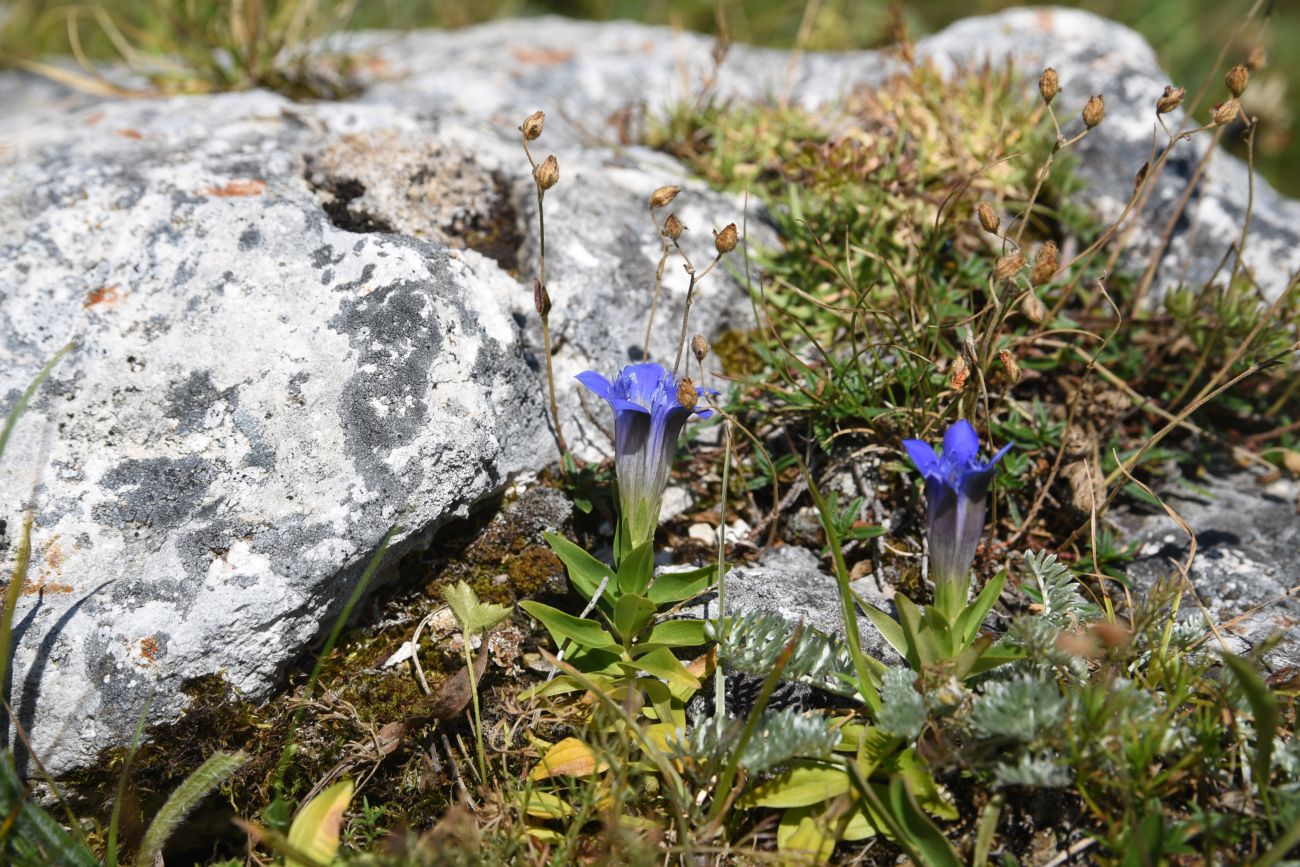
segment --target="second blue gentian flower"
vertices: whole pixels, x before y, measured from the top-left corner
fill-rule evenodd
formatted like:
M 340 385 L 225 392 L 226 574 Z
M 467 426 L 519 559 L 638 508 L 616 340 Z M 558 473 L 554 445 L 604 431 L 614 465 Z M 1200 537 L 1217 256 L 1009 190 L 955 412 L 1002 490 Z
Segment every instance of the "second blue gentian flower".
M 983 529 L 989 489 L 997 463 L 1011 446 L 1007 444 L 987 461 L 981 461 L 978 456 L 980 445 L 978 434 L 966 420 L 960 420 L 949 427 L 943 439 L 942 452 L 938 455 L 928 443 L 913 439 L 904 440 L 903 444 L 914 464 L 925 480 L 928 509 L 927 534 L 932 577 L 936 586 L 936 598 L 952 596 L 964 604 L 970 570 Z

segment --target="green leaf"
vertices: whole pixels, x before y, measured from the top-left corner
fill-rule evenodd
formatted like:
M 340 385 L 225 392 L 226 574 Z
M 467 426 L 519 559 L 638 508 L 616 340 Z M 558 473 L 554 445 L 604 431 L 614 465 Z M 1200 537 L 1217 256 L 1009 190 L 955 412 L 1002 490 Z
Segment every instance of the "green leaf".
M 649 589 L 648 596 L 658 607 L 687 600 L 706 590 L 715 583 L 717 567 L 715 563 L 695 570 L 684 571 L 664 572 L 655 578 Z
M 967 673 L 968 677 L 983 673 L 1018 659 L 1024 658 L 1025 652 L 1020 648 L 1001 645 L 995 645 L 982 652 L 973 664 Z
M 511 607 L 502 605 L 481 602 L 471 587 L 463 580 L 455 585 L 444 587 L 444 596 L 466 637 L 484 632 L 492 628 L 511 615 Z
M 788 856 L 796 856 L 800 862 L 826 863 L 834 852 L 836 838 L 830 831 L 824 818 L 825 807 L 820 806 L 814 807 L 803 807 L 786 810 L 780 819 L 777 831 L 777 845 L 780 852 Z
M 614 605 L 613 627 L 625 646 L 630 645 L 635 636 L 646 626 L 655 613 L 657 607 L 643 596 L 633 592 L 621 594 Z
M 294 858 L 286 858 L 286 867 L 308 867 L 312 864 L 329 864 L 333 859 L 338 847 L 342 817 L 350 802 L 353 791 L 352 780 L 344 780 L 327 788 L 302 807 L 293 821 L 288 834 L 288 842 L 294 850 L 311 859 L 306 863 Z
M 619 646 L 612 636 L 596 621 L 577 617 L 544 604 L 532 600 L 521 602 L 520 606 L 544 625 L 558 646 L 562 646 L 566 639 L 585 647 L 601 650 L 616 650 Z
M 958 617 L 955 628 L 962 645 L 967 645 L 973 640 L 988 613 L 999 598 L 1008 574 L 1003 570 L 997 573 L 985 586 L 972 604 L 966 607 Z
M 602 579 L 612 574 L 610 567 L 598 560 L 578 545 L 563 537 L 547 532 L 544 537 L 550 547 L 566 566 L 570 580 L 574 587 L 588 602 L 595 593 Z
M 933 664 L 940 661 L 931 633 L 924 632 L 923 617 L 922 612 L 905 596 L 896 593 L 894 600 L 899 616 L 898 621 L 904 634 L 904 640 L 906 647 L 905 657 L 914 670 L 919 670 L 924 666 Z
M 882 637 L 904 658 L 908 657 L 909 649 L 904 631 L 900 623 L 881 610 L 868 603 L 855 593 L 855 599 Z
M 622 663 L 634 673 L 638 670 L 662 678 L 669 684 L 698 689 L 701 682 L 666 648 L 661 648 L 637 657 L 634 663 Z
M 642 677 L 637 679 L 638 686 L 642 689 L 650 700 L 655 716 L 662 724 L 677 724 L 681 716 L 680 723 L 685 724 L 684 712 L 675 711 L 672 701 L 673 695 L 669 687 L 664 683 L 652 677 Z
M 789 769 L 755 787 L 738 802 L 741 806 L 748 807 L 788 808 L 805 807 L 823 802 L 849 791 L 851 785 L 849 776 L 843 768 L 830 765 L 794 761 Z
M 689 647 L 703 645 L 706 641 L 706 621 L 693 619 L 675 619 L 659 623 L 652 627 L 642 646 L 650 645 L 680 647 Z
M 647 541 L 630 552 L 619 562 L 616 580 L 620 594 L 633 593 L 641 594 L 646 592 L 653 574 L 654 559 L 653 554 L 653 541 Z
M 939 830 L 922 811 L 901 777 L 896 777 L 890 781 L 888 789 L 888 804 L 903 833 L 903 838 L 898 841 L 920 856 L 919 861 L 931 867 L 962 867 L 962 863 L 949 843 Z
M 944 797 L 929 769 L 921 762 L 914 749 L 909 748 L 891 757 L 886 764 L 891 777 L 901 777 L 906 782 L 908 790 L 922 809 L 932 815 L 945 820 L 957 820 L 958 812 L 954 804 Z
M 1280 717 L 1277 699 L 1253 665 L 1244 658 L 1224 652 L 1223 659 L 1235 676 L 1252 711 L 1256 736 L 1256 745 L 1252 770 L 1256 785 L 1262 797 L 1268 788 L 1271 774 L 1273 745 Z

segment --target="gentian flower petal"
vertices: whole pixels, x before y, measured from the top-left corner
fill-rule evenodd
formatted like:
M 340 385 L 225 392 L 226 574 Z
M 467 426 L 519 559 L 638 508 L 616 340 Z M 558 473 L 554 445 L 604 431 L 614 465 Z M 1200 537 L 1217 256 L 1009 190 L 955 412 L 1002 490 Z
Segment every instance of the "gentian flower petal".
M 588 370 L 577 374 L 575 378 L 599 397 L 608 399 L 612 385 L 609 380 L 597 372 Z
M 943 442 L 943 462 L 950 467 L 957 467 L 966 465 L 977 456 L 979 445 L 979 437 L 969 422 L 963 419 L 958 421 L 951 425 L 945 434 Z
M 928 479 L 939 472 L 939 461 L 933 448 L 928 444 L 920 440 L 912 439 L 907 439 L 902 441 L 913 463 L 924 478 Z

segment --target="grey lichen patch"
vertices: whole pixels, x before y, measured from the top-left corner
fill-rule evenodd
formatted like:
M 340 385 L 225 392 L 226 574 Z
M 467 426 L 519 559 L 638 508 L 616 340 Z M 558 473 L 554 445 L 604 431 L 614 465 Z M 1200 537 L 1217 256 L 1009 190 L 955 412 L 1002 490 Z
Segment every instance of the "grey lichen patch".
M 369 483 L 379 489 L 390 489 L 395 478 L 386 458 L 395 449 L 410 442 L 426 424 L 430 413 L 427 401 L 430 368 L 443 343 L 442 327 L 434 313 L 434 301 L 426 285 L 415 281 L 399 281 L 358 297 L 348 297 L 342 302 L 339 313 L 330 321 L 330 328 L 346 335 L 355 355 L 357 372 L 347 379 L 339 400 L 339 416 L 347 443 L 347 451 Z
M 137 524 L 156 530 L 171 530 L 182 526 L 203 502 L 209 484 L 216 478 L 217 472 L 212 463 L 198 456 L 186 456 L 179 458 L 163 457 L 125 460 L 107 471 L 100 480 L 100 486 L 116 495 L 116 503 L 104 503 L 95 508 L 95 519 L 107 525 L 121 527 Z
M 456 146 L 391 130 L 347 134 L 324 150 L 308 157 L 306 176 L 335 225 L 348 231 L 397 233 L 479 251 L 513 273 L 519 267 L 518 253 L 523 241 L 519 215 L 505 177 L 480 165 L 473 157 Z M 329 260 L 318 258 L 320 268 Z
M 178 433 L 186 433 L 201 430 L 209 425 L 210 414 L 237 406 L 236 387 L 218 390 L 213 382 L 211 369 L 192 370 L 186 378 L 173 383 L 168 389 L 164 407 L 166 416 L 176 421 Z

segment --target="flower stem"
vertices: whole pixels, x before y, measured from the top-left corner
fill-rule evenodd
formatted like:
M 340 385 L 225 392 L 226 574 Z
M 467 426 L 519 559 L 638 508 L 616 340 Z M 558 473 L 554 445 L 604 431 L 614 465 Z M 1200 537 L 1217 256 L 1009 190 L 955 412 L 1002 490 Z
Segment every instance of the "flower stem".
M 487 781 L 484 743 L 483 739 L 479 700 L 472 652 L 470 644 L 470 636 L 467 632 L 463 634 L 465 656 L 470 689 L 476 739 L 477 757 L 481 781 Z
M 549 321 L 549 309 L 540 313 L 543 335 L 549 400 L 556 438 L 562 457 L 569 451 L 566 440 L 563 435 L 555 388 Z M 539 281 L 544 291 L 546 287 L 546 253 L 544 219 L 544 190 L 538 184 L 537 191 L 539 226 Z

